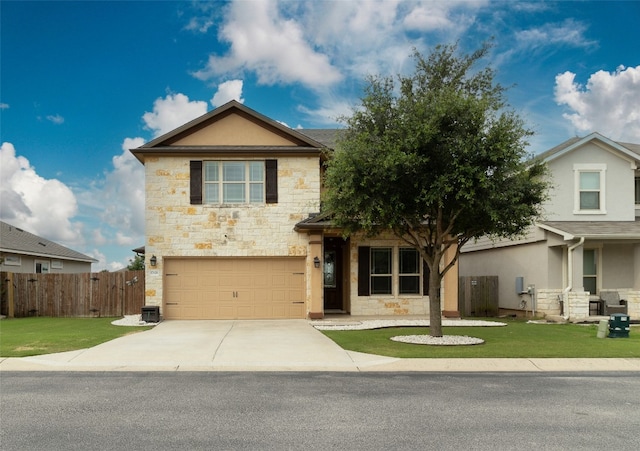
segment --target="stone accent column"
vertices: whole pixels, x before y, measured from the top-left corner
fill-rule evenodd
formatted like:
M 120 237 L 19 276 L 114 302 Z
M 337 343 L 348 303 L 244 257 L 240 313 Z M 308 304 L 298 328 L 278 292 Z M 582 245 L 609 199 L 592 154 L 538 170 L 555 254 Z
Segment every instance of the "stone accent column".
M 310 291 L 309 314 L 309 319 L 320 319 L 324 317 L 323 294 L 323 272 L 322 261 L 323 257 L 322 246 L 323 242 L 321 233 L 317 232 L 311 232 L 309 239 L 309 251 L 307 255 L 307 266 L 310 283 Z M 314 260 L 315 256 L 319 258 L 321 262 L 319 268 L 314 267 Z
M 458 269 L 459 267 L 457 261 L 456 264 L 445 274 L 442 286 L 442 310 L 449 312 L 459 312 L 458 301 Z M 445 253 L 444 258 L 445 264 L 450 261 L 455 256 L 456 248 L 452 246 Z

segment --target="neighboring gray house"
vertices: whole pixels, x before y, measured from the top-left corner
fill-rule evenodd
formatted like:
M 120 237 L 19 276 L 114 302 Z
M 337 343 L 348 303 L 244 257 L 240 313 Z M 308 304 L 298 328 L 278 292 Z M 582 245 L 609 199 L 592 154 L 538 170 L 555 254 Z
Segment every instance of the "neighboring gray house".
M 86 273 L 91 272 L 91 264 L 99 260 L 95 259 L 23 230 L 7 223 L 0 221 L 1 230 L 0 241 L 0 270 L 15 273 Z
M 633 319 L 640 319 L 640 144 L 615 142 L 597 133 L 593 133 L 585 137 L 571 139 L 538 156 L 548 164 L 552 181 L 550 199 L 545 206 L 545 219 L 529 230 L 527 236 L 516 241 L 502 240 L 495 242 L 485 239 L 464 246 L 460 260 L 460 276 L 499 276 L 499 306 L 502 311 L 529 311 L 549 315 L 561 315 L 568 319 L 579 320 L 605 313 L 597 301 L 601 291 L 616 290 L 628 303 L 628 312 Z

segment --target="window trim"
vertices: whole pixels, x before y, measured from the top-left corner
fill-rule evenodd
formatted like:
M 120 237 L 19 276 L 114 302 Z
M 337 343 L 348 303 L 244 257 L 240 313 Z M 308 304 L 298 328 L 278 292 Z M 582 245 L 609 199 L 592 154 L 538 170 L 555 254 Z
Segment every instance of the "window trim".
M 636 209 L 640 208 L 640 175 L 636 175 L 634 178 L 634 202 Z
M 573 214 L 580 215 L 601 215 L 607 213 L 605 199 L 606 201 L 606 164 L 576 164 L 573 166 L 574 174 L 574 209 Z M 581 209 L 580 200 L 580 194 L 585 190 L 581 190 L 580 185 L 581 173 L 599 173 L 599 209 Z
M 209 205 L 245 205 L 250 204 L 259 205 L 265 203 L 265 167 L 264 160 L 205 160 L 203 163 L 203 203 Z M 225 179 L 226 170 L 231 163 L 243 168 L 242 180 L 229 180 Z M 243 201 L 226 201 L 225 199 L 228 187 L 235 187 L 238 186 L 243 187 L 242 192 Z M 262 180 L 252 180 L 252 165 L 255 163 L 262 163 Z M 208 163 L 217 165 L 217 177 L 213 180 L 207 180 L 207 167 Z M 260 185 L 262 193 L 260 200 L 251 200 L 251 186 Z M 217 186 L 217 200 L 210 201 L 207 197 L 207 186 Z

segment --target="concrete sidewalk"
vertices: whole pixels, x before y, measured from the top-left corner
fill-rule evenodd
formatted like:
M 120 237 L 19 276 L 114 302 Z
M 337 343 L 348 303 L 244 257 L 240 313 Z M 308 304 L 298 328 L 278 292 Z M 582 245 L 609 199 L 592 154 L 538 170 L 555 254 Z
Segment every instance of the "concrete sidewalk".
M 640 371 L 640 359 L 402 359 L 345 351 L 305 320 L 231 321 L 164 321 L 150 330 L 122 337 L 88 349 L 29 357 L 0 359 L 0 371 L 326 371 L 349 372 L 396 372 L 405 371 L 428 372 L 539 372 L 554 371 L 561 372 L 598 371 Z

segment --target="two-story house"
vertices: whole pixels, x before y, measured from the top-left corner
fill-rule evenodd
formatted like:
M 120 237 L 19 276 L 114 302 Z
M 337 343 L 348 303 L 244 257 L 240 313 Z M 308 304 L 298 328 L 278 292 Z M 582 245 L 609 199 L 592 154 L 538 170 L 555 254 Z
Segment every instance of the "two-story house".
M 428 276 L 417 252 L 391 236 L 373 239 L 353 237 L 345 239 L 320 210 L 323 164 L 335 141 L 337 130 L 293 130 L 235 101 L 232 101 L 132 151 L 145 166 L 146 280 L 146 305 L 159 306 L 165 319 L 322 318 L 326 312 L 340 312 L 355 315 L 428 315 Z M 443 310 L 457 310 L 457 271 L 449 271 L 443 285 Z
M 640 144 L 616 142 L 596 133 L 570 139 L 538 156 L 548 164 L 552 185 L 545 211 L 545 219 L 531 228 L 526 236 L 518 240 L 502 240 L 494 242 L 484 239 L 464 246 L 460 261 L 460 276 L 480 276 L 495 275 L 499 276 L 499 305 L 502 310 L 521 311 L 525 310 L 550 315 L 561 315 L 568 319 L 579 320 L 603 313 L 596 301 L 602 291 L 617 291 L 620 297 L 628 302 L 628 313 L 634 320 L 640 318 Z

